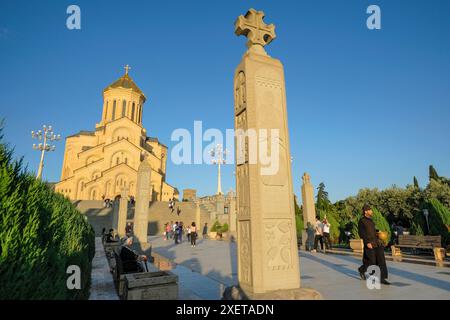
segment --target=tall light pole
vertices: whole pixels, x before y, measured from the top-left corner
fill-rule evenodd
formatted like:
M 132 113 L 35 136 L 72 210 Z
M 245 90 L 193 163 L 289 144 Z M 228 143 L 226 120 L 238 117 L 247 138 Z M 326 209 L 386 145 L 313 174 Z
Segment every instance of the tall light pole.
M 42 175 L 42 172 L 44 164 L 44 157 L 46 151 L 55 151 L 56 146 L 50 143 L 54 141 L 58 141 L 61 139 L 61 135 L 56 135 L 53 131 L 52 126 L 43 125 L 43 130 L 31 131 L 32 139 L 38 139 L 39 141 L 43 140 L 43 142 L 38 144 L 33 144 L 33 149 L 41 151 L 41 156 L 37 175 L 37 179 L 41 179 Z
M 228 152 L 228 150 L 223 150 L 223 148 L 221 144 L 217 144 L 214 148 L 210 150 L 210 154 L 212 158 L 212 163 L 218 165 L 218 175 L 217 194 L 219 195 L 224 193 L 222 193 L 221 184 L 221 165 L 226 163 L 225 157 Z

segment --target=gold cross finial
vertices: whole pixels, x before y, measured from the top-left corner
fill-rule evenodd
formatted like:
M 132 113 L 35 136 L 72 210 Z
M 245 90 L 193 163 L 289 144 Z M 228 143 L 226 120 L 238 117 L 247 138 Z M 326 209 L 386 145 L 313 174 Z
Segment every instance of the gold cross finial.
M 275 26 L 272 24 L 268 25 L 264 23 L 263 19 L 265 15 L 263 11 L 258 11 L 252 8 L 244 15 L 246 16 L 240 15 L 235 22 L 235 34 L 238 36 L 243 35 L 248 38 L 247 47 L 249 48 L 254 45 L 260 45 L 264 47 L 276 38 L 275 30 Z
M 128 64 L 124 67 L 124 68 L 126 72 L 125 74 L 128 75 L 128 73 L 131 68 Z

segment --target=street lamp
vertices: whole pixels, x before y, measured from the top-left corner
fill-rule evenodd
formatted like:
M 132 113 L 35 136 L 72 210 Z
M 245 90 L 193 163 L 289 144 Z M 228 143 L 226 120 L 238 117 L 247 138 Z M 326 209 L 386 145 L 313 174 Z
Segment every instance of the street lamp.
M 223 194 L 221 188 L 221 173 L 220 168 L 221 164 L 225 164 L 226 162 L 227 161 L 223 158 L 227 156 L 228 151 L 227 149 L 223 150 L 223 146 L 221 144 L 217 144 L 214 148 L 210 150 L 210 154 L 212 158 L 212 163 L 218 165 L 218 177 L 217 194 Z
M 56 146 L 50 143 L 54 141 L 58 141 L 61 139 L 61 135 L 59 134 L 56 135 L 53 131 L 52 126 L 43 125 L 43 130 L 31 131 L 31 135 L 33 139 L 38 139 L 40 142 L 41 140 L 44 142 L 37 144 L 33 144 L 33 149 L 36 150 L 41 151 L 41 156 L 37 175 L 37 179 L 41 179 L 42 175 L 42 172 L 44 164 L 44 156 L 46 151 L 55 151 Z
M 428 216 L 429 218 L 429 213 L 428 209 L 423 209 L 423 214 L 424 214 L 427 226 L 427 231 L 428 235 L 430 232 L 429 223 Z

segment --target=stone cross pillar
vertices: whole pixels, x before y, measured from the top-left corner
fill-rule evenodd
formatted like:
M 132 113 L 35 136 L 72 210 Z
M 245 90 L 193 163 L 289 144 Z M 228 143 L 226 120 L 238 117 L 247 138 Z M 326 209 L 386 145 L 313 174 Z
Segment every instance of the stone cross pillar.
M 290 150 L 286 106 L 286 97 L 283 64 L 278 60 L 270 57 L 263 48 L 275 38 L 275 25 L 267 25 L 263 22 L 264 12 L 250 9 L 245 16 L 240 16 L 235 23 L 235 35 L 245 35 L 248 39 L 248 48 L 235 72 L 234 80 L 236 147 L 237 219 L 237 234 L 238 274 L 239 286 L 247 294 L 256 294 L 279 290 L 298 289 L 300 285 L 300 276 L 295 217 L 294 196 L 292 183 Z M 272 159 L 272 163 L 262 162 L 261 153 Z
M 128 189 L 129 188 L 125 187 L 121 189 L 121 196 L 119 204 L 117 230 L 119 237 L 122 238 L 126 235 L 125 231 L 126 227 L 127 216 L 128 210 Z
M 197 232 L 199 235 L 199 231 L 198 231 L 201 227 L 201 212 L 200 205 L 198 201 L 196 201 L 195 204 L 196 208 L 195 215 L 195 220 L 197 228 Z
M 219 215 L 219 217 L 223 217 L 225 205 L 225 199 L 223 194 L 218 194 L 214 196 L 216 201 L 215 203 L 216 207 L 215 215 L 213 221 L 214 222 L 216 218 L 217 220 L 217 215 Z
M 118 233 L 118 229 L 119 211 L 119 205 L 118 201 L 114 200 L 112 207 L 112 214 L 113 212 L 112 219 L 112 223 L 111 228 L 114 229 L 115 233 Z
M 307 228 L 309 222 L 313 226 L 315 223 L 315 219 L 316 215 L 314 197 L 314 192 L 313 187 L 310 181 L 310 176 L 305 172 L 302 178 L 303 183 L 301 189 L 302 193 L 303 211 L 303 215 L 304 227 Z
M 135 208 L 134 225 L 134 234 L 137 239 L 136 240 L 140 243 L 147 243 L 148 223 L 148 219 L 149 203 L 151 199 L 152 192 L 151 179 L 151 172 L 152 170 L 150 165 L 146 159 L 144 159 L 139 166 L 138 170 L 137 181 L 137 188 Z

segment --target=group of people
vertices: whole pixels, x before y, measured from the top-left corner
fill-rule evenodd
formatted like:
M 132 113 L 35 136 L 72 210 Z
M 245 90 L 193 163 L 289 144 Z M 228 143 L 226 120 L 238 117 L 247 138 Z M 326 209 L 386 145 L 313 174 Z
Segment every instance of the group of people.
M 105 199 L 103 199 L 104 204 L 103 202 L 104 209 L 105 208 L 111 208 L 113 204 L 113 201 L 111 199 L 107 198 Z
M 170 240 L 170 239 L 174 240 L 174 243 L 177 244 L 181 243 L 183 234 L 187 235 L 188 242 L 190 242 L 192 247 L 196 247 L 196 242 L 198 238 L 198 228 L 195 222 L 193 222 L 189 225 L 185 227 L 183 221 L 173 223 L 173 221 L 166 223 L 164 229 L 164 240 Z M 207 223 L 204 224 L 202 235 L 204 240 L 207 236 Z
M 175 209 L 175 203 L 174 199 L 169 199 L 169 208 L 171 211 L 171 213 L 173 213 Z M 176 212 L 178 216 L 181 214 L 181 210 L 178 205 L 177 208 L 177 212 Z
M 321 250 L 324 251 L 324 243 L 325 245 L 325 250 L 329 250 L 331 249 L 331 245 L 330 232 L 331 225 L 325 216 L 323 220 L 321 221 L 319 215 L 318 217 L 317 215 L 316 220 L 314 227 L 314 248 L 311 252 L 317 252 L 319 242 L 320 244 Z

